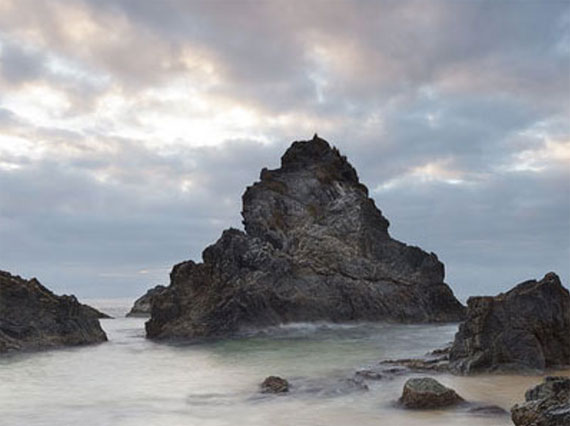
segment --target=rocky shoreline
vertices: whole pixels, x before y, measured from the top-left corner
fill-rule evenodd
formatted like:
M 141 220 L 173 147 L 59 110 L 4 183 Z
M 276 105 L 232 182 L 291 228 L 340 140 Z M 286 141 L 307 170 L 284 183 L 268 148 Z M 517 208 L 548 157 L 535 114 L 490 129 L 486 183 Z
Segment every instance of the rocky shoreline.
M 498 295 L 471 297 L 464 308 L 444 281 L 444 266 L 436 255 L 393 239 L 388 233 L 389 223 L 376 206 L 348 160 L 316 134 L 312 140 L 294 142 L 281 159 L 281 167 L 275 170 L 262 169 L 259 181 L 248 187 L 243 195 L 243 219 L 245 231 L 230 229 L 224 231 L 218 241 L 204 250 L 202 263 L 186 261 L 172 267 L 169 286 L 156 286 L 136 300 L 128 316 L 151 316 L 145 326 L 147 338 L 158 340 L 217 338 L 229 337 L 248 327 L 260 328 L 296 322 L 326 321 L 336 323 L 362 321 L 386 321 L 404 323 L 441 322 L 461 322 L 453 342 L 420 358 L 383 360 L 350 376 L 333 379 L 335 392 L 368 391 L 368 383 L 412 375 L 540 374 L 570 366 L 570 294 L 555 273 L 549 272 L 540 280 L 525 281 Z M 57 296 L 34 278 L 28 280 L 0 270 L 0 353 L 34 350 L 99 343 L 108 340 L 98 320 L 111 317 L 79 302 L 74 296 Z M 544 382 L 529 390 L 523 402 L 512 407 L 511 416 L 516 426 L 557 426 L 570 424 L 570 379 L 566 377 L 547 377 Z M 469 401 L 431 377 L 410 377 L 396 405 L 408 409 L 465 409 L 469 414 L 499 416 L 508 413 L 495 405 Z M 329 392 L 329 383 L 312 383 L 303 387 L 277 376 L 269 376 L 260 385 L 260 393 L 284 395 L 297 392 Z
M 570 366 L 570 292 L 563 287 L 558 276 L 550 271 L 541 281 L 529 280 L 517 285 L 509 291 L 496 296 L 474 297 L 468 300 L 467 319 L 460 324 L 454 340 L 448 347 L 437 349 L 421 358 L 382 361 L 381 365 L 399 367 L 418 372 L 448 372 L 452 374 L 467 375 L 490 373 L 540 374 L 544 372 Z
M 562 285 L 558 276 L 551 271 L 540 280 L 530 280 L 519 284 L 507 292 L 493 297 L 476 297 L 469 299 L 466 319 L 460 325 L 454 341 L 444 348 L 437 349 L 420 358 L 382 360 L 374 366 L 359 370 L 346 380 L 360 384 L 359 390 L 368 390 L 367 383 L 388 380 L 408 375 L 416 376 L 407 380 L 397 404 L 403 408 L 419 410 L 444 409 L 461 409 L 469 415 L 486 416 L 505 416 L 510 414 L 505 409 L 488 402 L 477 402 L 467 401 L 451 389 L 444 386 L 435 379 L 424 374 L 441 375 L 447 374 L 475 376 L 479 374 L 530 374 L 541 375 L 553 370 L 570 367 L 570 293 Z M 570 377 L 546 377 L 544 382 L 528 390 L 525 395 L 525 402 L 513 406 L 509 411 L 515 426 L 561 426 L 570 425 Z M 270 376 L 262 386 L 263 392 L 280 394 L 290 391 L 291 386 L 285 378 Z

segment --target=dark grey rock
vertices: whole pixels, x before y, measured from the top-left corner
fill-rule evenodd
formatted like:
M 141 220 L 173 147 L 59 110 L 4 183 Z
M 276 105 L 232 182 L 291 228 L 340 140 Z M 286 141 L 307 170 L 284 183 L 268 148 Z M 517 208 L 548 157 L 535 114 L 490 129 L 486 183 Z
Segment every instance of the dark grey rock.
M 132 308 L 126 316 L 129 317 L 143 317 L 150 316 L 152 304 L 155 297 L 167 288 L 161 285 L 158 285 L 148 290 L 143 296 L 142 296 L 135 301 Z
M 95 317 L 93 318 L 102 319 L 113 319 L 113 317 L 105 313 L 100 311 L 93 307 L 85 304 L 82 304 L 84 310 L 86 315 L 89 315 Z
M 475 416 L 484 417 L 497 417 L 508 416 L 509 412 L 501 407 L 494 405 L 476 404 L 472 404 L 467 410 L 468 413 Z
M 532 280 L 519 284 L 508 292 L 494 297 L 473 297 L 468 300 L 467 318 L 460 326 L 450 353 L 450 367 L 453 372 L 461 374 L 469 374 L 481 372 L 538 371 L 570 364 L 570 296 L 568 290 L 562 286 L 557 275 L 549 272 L 541 281 Z
M 422 378 L 414 378 L 407 380 L 404 386 L 402 395 L 398 402 L 405 408 L 418 409 L 434 409 L 452 406 L 464 402 L 464 399 L 457 394 L 454 390 L 446 387 L 433 378 L 427 377 Z
M 100 325 L 98 318 L 101 313 L 86 305 L 80 304 L 74 296 L 58 296 L 40 284 L 37 279 L 26 280 L 0 270 L 0 352 L 4 352 L 24 350 L 32 350 L 97 343 L 107 341 L 106 336 Z
M 419 358 L 411 358 L 391 360 L 384 360 L 379 363 L 379 365 L 386 373 L 388 370 L 386 366 L 388 366 L 399 368 L 409 372 L 426 372 L 428 371 L 441 373 L 449 371 L 449 355 L 450 347 L 437 349 Z
M 294 142 L 281 159 L 281 168 L 274 170 L 262 169 L 260 181 L 247 188 L 243 196 L 243 217 L 245 232 L 234 229 L 225 230 L 218 241 L 203 251 L 203 263 L 184 262 L 173 267 L 170 286 L 154 298 L 150 320 L 146 324 L 147 337 L 152 338 L 191 338 L 228 335 L 246 327 L 260 327 L 298 321 L 321 321 L 342 322 L 355 320 L 413 322 L 448 322 L 462 320 L 465 311 L 444 281 L 444 267 L 436 255 L 392 239 L 388 232 L 389 223 L 368 196 L 368 189 L 359 182 L 356 171 L 339 152 L 325 141 L 315 136 L 311 141 Z
M 280 377 L 276 376 L 269 376 L 260 385 L 262 393 L 285 393 L 289 391 L 289 385 L 288 381 Z
M 570 378 L 566 377 L 547 377 L 543 383 L 527 391 L 525 395 L 525 402 L 512 407 L 511 412 L 511 419 L 516 426 L 565 426 L 570 425 Z

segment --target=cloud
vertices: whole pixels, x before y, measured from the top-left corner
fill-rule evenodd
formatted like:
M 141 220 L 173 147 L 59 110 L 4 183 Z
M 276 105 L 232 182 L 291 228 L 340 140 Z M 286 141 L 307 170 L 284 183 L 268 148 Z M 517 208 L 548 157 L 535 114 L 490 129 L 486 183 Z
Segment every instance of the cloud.
M 553 268 L 570 282 L 567 260 L 570 244 L 569 201 L 570 103 L 570 9 L 566 2 L 446 2 L 442 1 L 328 2 L 215 2 L 99 0 L 0 0 L 0 239 L 3 267 L 25 275 L 45 276 L 53 288 L 93 296 L 101 294 L 132 295 L 157 282 L 166 282 L 169 265 L 187 258 L 199 259 L 201 250 L 229 225 L 240 226 L 240 195 L 265 166 L 277 168 L 279 157 L 292 140 L 309 138 L 316 131 L 347 154 L 391 223 L 394 236 L 437 252 L 448 266 L 449 278 L 462 295 L 495 291 Z

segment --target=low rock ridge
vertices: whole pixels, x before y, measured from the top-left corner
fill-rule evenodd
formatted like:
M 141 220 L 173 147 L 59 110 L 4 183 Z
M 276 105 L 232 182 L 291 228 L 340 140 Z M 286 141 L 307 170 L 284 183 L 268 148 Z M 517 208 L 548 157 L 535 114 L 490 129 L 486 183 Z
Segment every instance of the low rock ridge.
M 151 307 L 155 297 L 163 291 L 166 287 L 162 285 L 157 285 L 149 290 L 135 301 L 131 310 L 127 313 L 126 317 L 145 317 L 150 316 L 151 311 Z
M 388 232 L 389 222 L 376 207 L 365 186 L 359 182 L 356 171 L 339 151 L 316 135 L 312 140 L 294 142 L 281 159 L 281 167 L 275 170 L 262 169 L 259 182 L 247 188 L 243 196 L 243 220 L 245 232 L 234 229 L 225 230 L 218 241 L 203 251 L 203 264 L 189 261 L 178 264 L 172 269 L 170 286 L 154 298 L 150 320 L 146 324 L 147 337 L 156 339 L 222 336 L 234 333 L 242 327 L 260 327 L 298 321 L 323 321 L 385 320 L 401 322 L 454 322 L 464 318 L 464 308 L 444 282 L 444 267 L 436 255 L 392 239 Z
M 103 342 L 108 340 L 97 319 L 105 315 L 93 308 L 78 302 L 75 296 L 58 296 L 45 287 L 35 278 L 27 280 L 4 271 L 0 271 L 0 352 L 7 352 L 25 350 L 34 350 L 66 346 L 82 345 Z

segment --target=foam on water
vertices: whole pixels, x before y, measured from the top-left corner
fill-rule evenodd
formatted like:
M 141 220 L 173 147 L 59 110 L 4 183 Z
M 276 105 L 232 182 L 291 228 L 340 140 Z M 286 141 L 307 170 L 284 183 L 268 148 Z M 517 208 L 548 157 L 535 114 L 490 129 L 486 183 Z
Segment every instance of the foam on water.
M 422 412 L 406 411 L 395 408 L 393 404 L 400 394 L 405 377 L 369 382 L 370 391 L 363 391 L 346 380 L 357 370 L 381 359 L 421 355 L 452 340 L 456 325 L 338 324 L 290 324 L 250 333 L 237 338 L 191 345 L 173 345 L 151 342 L 144 338 L 144 318 L 119 318 L 101 321 L 111 341 L 102 345 L 0 357 L 0 426 L 65 426 L 246 425 L 402 425 L 509 425 L 508 418 L 475 417 L 456 410 Z M 437 379 L 454 388 L 468 400 L 488 402 L 508 408 L 523 397 L 524 390 L 541 378 L 511 376 L 464 378 L 442 375 Z M 280 375 L 290 380 L 295 391 L 286 396 L 263 396 L 258 393 L 258 385 L 267 375 Z M 97 308 L 115 313 L 126 312 L 128 308 L 100 303 Z

